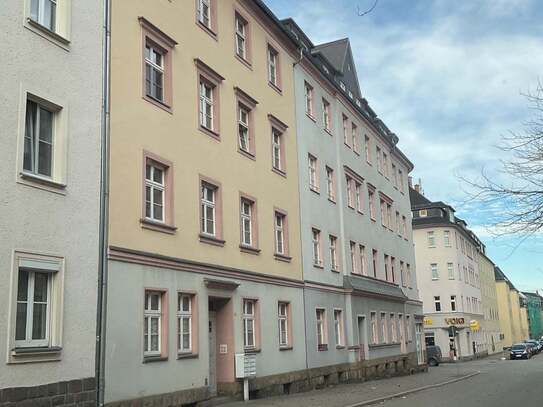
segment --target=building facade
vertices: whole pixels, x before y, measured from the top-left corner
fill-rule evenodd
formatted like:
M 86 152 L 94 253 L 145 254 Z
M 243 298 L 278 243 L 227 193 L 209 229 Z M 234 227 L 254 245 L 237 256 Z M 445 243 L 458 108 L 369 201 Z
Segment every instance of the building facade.
M 5 50 L 11 57 L 3 59 L 3 73 L 1 81 L 0 115 L 2 119 L 1 146 L 0 194 L 4 214 L 1 221 L 0 234 L 0 389 L 3 402 L 20 402 L 26 405 L 67 405 L 80 400 L 95 401 L 95 370 L 96 314 L 99 238 L 100 135 L 102 94 L 102 1 L 85 2 L 32 0 L 7 0 L 2 3 L 1 21 Z
M 410 210 L 406 175 L 414 168 L 397 146 L 398 139 L 375 114 L 361 95 L 349 40 L 345 39 L 315 46 L 291 18 L 282 22 L 296 39 L 302 54 L 294 69 L 294 82 L 296 99 L 301 226 L 302 257 L 305 286 L 304 291 L 306 322 L 306 349 L 309 368 L 315 368 L 374 360 L 403 360 L 412 367 L 423 361 L 422 326 L 422 305 L 418 299 L 411 228 L 408 219 Z
M 234 375 L 235 354 L 255 355 L 256 379 L 252 381 L 252 392 L 267 384 L 266 380 L 306 368 L 300 233 L 293 72 L 297 50 L 269 10 L 259 2 L 227 0 L 169 1 L 119 1 L 112 2 L 111 175 L 106 383 L 105 401 L 109 404 L 133 399 L 174 400 L 178 404 L 193 403 L 216 395 L 238 393 L 241 385 Z
M 528 317 L 529 327 L 529 335 L 531 339 L 540 339 L 543 335 L 543 325 L 541 317 L 541 313 L 543 308 L 543 297 L 540 296 L 538 292 L 534 293 L 530 292 L 523 292 L 526 298 L 527 302 Z
M 468 229 L 466 223 L 455 216 L 453 207 L 441 202 L 432 202 L 420 193 L 420 186 L 416 184 L 415 189 L 410 188 L 410 192 L 413 218 L 413 230 L 417 268 L 417 280 L 424 306 L 426 344 L 440 346 L 445 360 L 458 359 L 470 359 L 486 353 L 485 333 L 480 329 L 484 317 L 481 292 L 481 281 L 479 269 L 479 252 L 483 246 L 473 233 Z
M 480 284 L 481 286 L 481 298 L 483 310 L 483 319 L 481 325 L 484 337 L 484 342 L 486 345 L 486 351 L 490 354 L 496 353 L 502 351 L 503 345 L 501 342 L 501 331 L 499 319 L 498 304 L 494 270 L 495 266 L 493 262 L 486 256 L 484 247 L 481 243 L 481 250 L 478 251 Z
M 496 266 L 495 271 L 496 286 L 498 305 L 499 318 L 502 335 L 503 348 L 507 348 L 528 338 L 527 335 L 523 335 L 521 322 L 522 318 L 521 311 L 519 292 L 500 268 Z

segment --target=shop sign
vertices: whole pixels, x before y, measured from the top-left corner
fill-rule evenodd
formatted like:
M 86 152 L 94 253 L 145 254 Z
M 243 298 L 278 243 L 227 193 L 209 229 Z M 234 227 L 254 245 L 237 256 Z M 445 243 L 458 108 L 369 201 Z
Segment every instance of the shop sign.
M 424 318 L 424 325 L 429 325 L 427 326 L 433 325 L 433 320 L 429 318 Z
M 445 323 L 448 325 L 464 325 L 465 323 L 465 319 L 461 317 L 457 317 L 453 318 L 445 318 Z

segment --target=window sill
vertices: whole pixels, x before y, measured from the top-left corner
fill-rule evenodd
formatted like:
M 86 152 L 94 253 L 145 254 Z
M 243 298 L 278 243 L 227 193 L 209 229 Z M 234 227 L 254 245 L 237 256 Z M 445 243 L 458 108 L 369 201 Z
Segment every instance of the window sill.
M 260 353 L 261 351 L 261 349 L 259 348 L 244 348 L 244 354 L 253 354 Z
M 38 184 L 43 187 L 47 187 L 48 190 L 54 190 L 54 192 L 65 193 L 65 188 L 66 190 L 67 185 L 46 177 L 30 173 L 24 172 L 20 172 L 20 178 L 30 185 L 36 186 Z
M 317 264 L 313 263 L 313 267 L 316 268 L 320 269 L 324 269 L 323 265 L 321 264 Z
M 163 223 L 144 218 L 140 219 L 141 226 L 142 228 L 151 230 L 168 234 L 175 234 L 177 230 L 177 227 Z
M 212 28 L 208 27 L 201 22 L 197 19 L 196 22 L 197 25 L 211 37 L 215 40 L 218 41 L 218 37 L 217 33 L 212 30 Z
M 308 118 L 312 120 L 312 121 L 316 123 L 316 119 L 313 115 L 306 111 L 305 113 Z
M 399 342 L 395 342 L 395 343 L 376 344 L 369 345 L 370 350 L 371 349 L 388 348 L 400 346 L 400 344 Z
M 347 348 L 343 345 L 336 345 L 336 346 L 335 348 L 339 350 L 341 350 Z
M 281 95 L 282 95 L 282 91 L 280 87 L 277 85 L 269 81 L 268 80 L 268 85 L 277 92 Z
M 280 346 L 279 349 L 279 351 L 288 351 L 293 350 L 293 346 Z
M 249 69 L 252 70 L 252 66 L 251 62 L 244 58 L 239 55 L 240 54 L 235 53 L 235 55 L 236 59 L 244 65 Z
M 337 268 L 333 268 L 332 267 L 331 272 L 339 274 L 340 272 L 341 271 Z
M 40 35 L 45 36 L 46 39 L 50 40 L 64 49 L 69 51 L 70 40 L 55 32 L 51 30 L 39 23 L 28 17 L 26 21 L 29 29 L 35 32 Z
M 310 186 L 309 189 L 313 192 L 320 195 L 320 191 L 317 187 L 313 186 Z
M 336 200 L 329 197 L 328 200 L 330 202 L 334 204 L 336 204 Z
M 372 218 L 374 217 L 370 218 L 372 222 L 376 223 L 374 222 L 376 222 L 376 218 Z
M 323 345 L 319 345 L 318 344 L 317 351 L 321 352 L 322 351 L 328 351 L 328 345 L 326 344 L 321 344 Z
M 178 353 L 177 358 L 177 360 L 184 359 L 194 359 L 199 357 L 198 353 Z
M 329 135 L 333 137 L 333 133 L 332 133 L 331 129 L 324 128 L 324 131 L 329 134 Z
M 292 259 L 292 257 L 283 254 L 275 253 L 274 254 L 274 258 L 279 261 L 286 262 L 290 263 Z
M 255 247 L 254 247 L 241 244 L 239 246 L 241 252 L 242 252 L 255 255 L 259 255 L 261 251 L 262 250 Z
M 12 349 L 12 356 L 19 357 L 34 356 L 41 355 L 60 354 L 62 350 L 62 347 L 30 347 L 26 348 L 22 347 Z
M 144 94 L 142 97 L 144 100 L 165 111 L 171 114 L 173 114 L 173 112 L 171 106 L 159 100 L 154 98 L 151 96 Z
M 215 131 L 201 125 L 199 125 L 199 130 L 205 134 L 209 136 L 218 141 L 220 141 L 220 134 L 216 132 Z
M 206 235 L 206 234 L 201 233 L 200 232 L 199 237 L 200 242 L 213 245 L 216 246 L 223 247 L 225 243 L 225 240 L 220 239 L 213 236 Z
M 358 156 L 360 156 L 360 151 L 358 151 L 358 150 L 353 148 L 353 152 Z
M 144 356 L 143 361 L 144 364 L 150 363 L 167 361 L 169 357 L 165 356 Z
M 287 177 L 286 172 L 282 170 L 272 166 L 272 171 L 281 176 L 285 178 Z
M 256 161 L 256 159 L 255 154 L 249 151 L 244 150 L 238 147 L 238 152 L 245 157 L 246 157 L 254 161 Z
M 356 207 L 349 205 L 351 204 L 348 204 L 348 208 L 354 210 L 355 208 Z
M 11 350 L 7 364 L 21 364 L 34 363 L 53 362 L 57 362 L 61 360 L 62 348 L 60 347 L 32 347 L 24 348 L 18 347 Z

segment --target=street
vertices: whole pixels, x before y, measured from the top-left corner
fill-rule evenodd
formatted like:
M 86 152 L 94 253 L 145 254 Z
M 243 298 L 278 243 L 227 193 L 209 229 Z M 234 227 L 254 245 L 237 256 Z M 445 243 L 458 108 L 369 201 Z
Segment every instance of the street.
M 524 407 L 541 406 L 541 392 L 540 383 L 543 376 L 543 353 L 528 360 L 501 360 L 501 355 L 495 355 L 485 359 L 457 364 L 444 364 L 430 368 L 429 372 L 415 375 L 366 382 L 359 384 L 340 385 L 310 392 L 259 400 L 253 400 L 247 403 L 238 402 L 227 405 L 231 407 L 240 407 L 244 405 L 257 406 L 292 407 L 354 407 L 358 405 L 367 405 L 368 401 L 384 398 L 400 393 L 428 386 L 440 386 L 372 404 L 389 407 L 419 407 L 423 406 L 440 407 L 509 407 L 519 403 Z M 460 379 L 456 383 L 438 385 Z

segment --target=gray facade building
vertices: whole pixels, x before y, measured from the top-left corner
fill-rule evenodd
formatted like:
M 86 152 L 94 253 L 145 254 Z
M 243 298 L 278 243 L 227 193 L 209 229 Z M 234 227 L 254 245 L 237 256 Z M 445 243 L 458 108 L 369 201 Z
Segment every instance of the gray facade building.
M 295 84 L 301 217 L 301 225 L 308 368 L 407 355 L 414 364 L 423 363 L 422 322 L 422 304 L 418 299 L 415 271 L 407 177 L 413 166 L 397 147 L 398 139 L 375 114 L 361 95 L 351 49 L 348 39 L 315 46 L 291 18 L 282 22 L 299 42 L 304 55 L 295 67 Z

